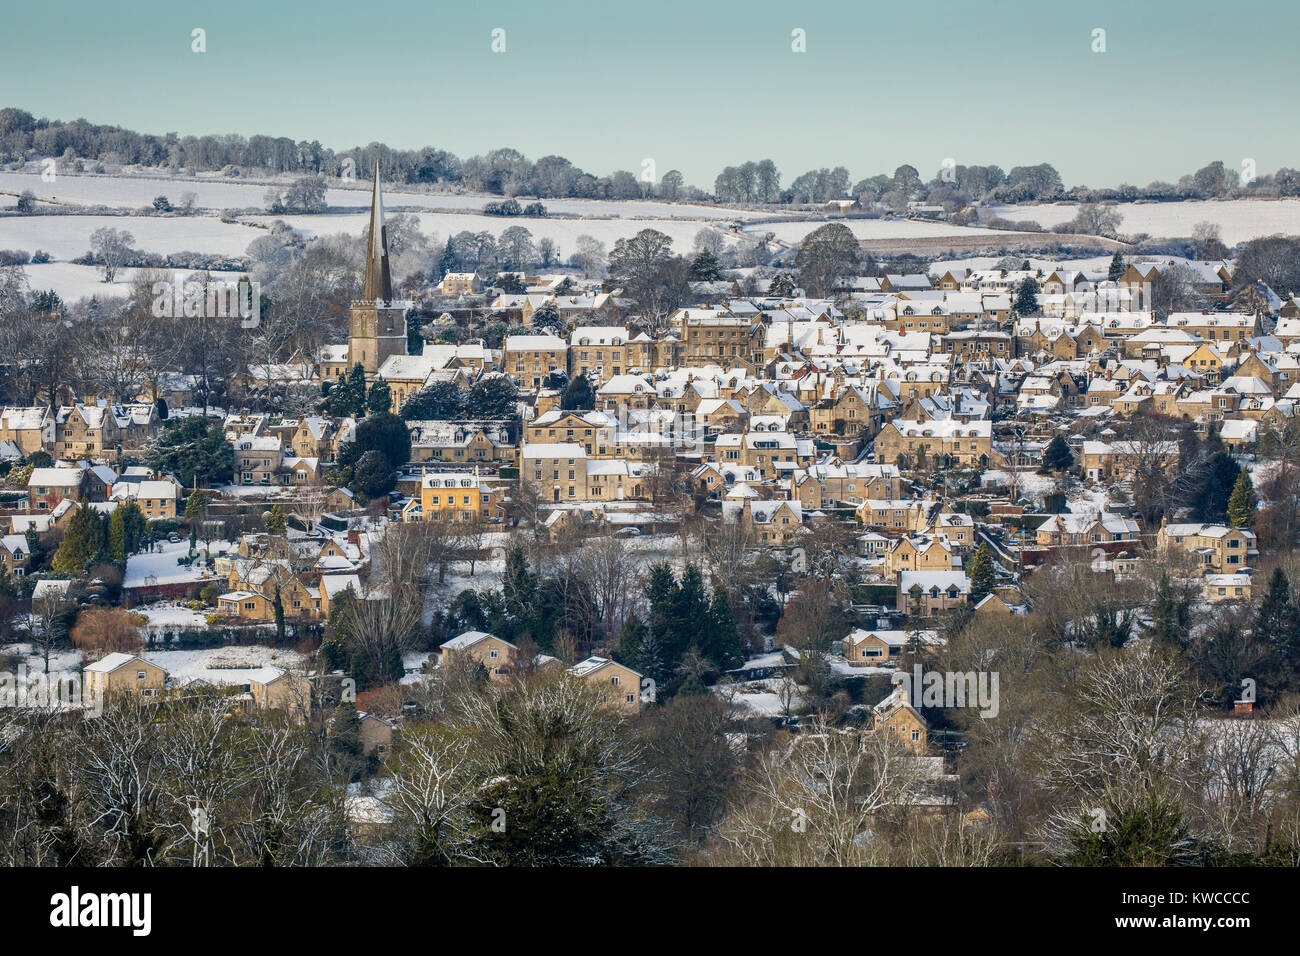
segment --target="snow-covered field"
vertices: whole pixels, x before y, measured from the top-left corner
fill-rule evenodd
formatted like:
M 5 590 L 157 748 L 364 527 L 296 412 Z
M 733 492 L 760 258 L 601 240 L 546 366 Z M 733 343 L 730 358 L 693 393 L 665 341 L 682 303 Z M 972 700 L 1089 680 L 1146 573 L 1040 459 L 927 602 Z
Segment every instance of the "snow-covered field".
M 105 226 L 131 232 L 134 247 L 157 255 L 184 251 L 238 257 L 278 217 L 309 238 L 343 233 L 360 237 L 366 228 L 369 182 L 332 180 L 326 200 L 333 211 L 319 215 L 247 215 L 235 224 L 219 220 L 222 210 L 263 209 L 268 183 L 286 184 L 292 177 L 253 181 L 224 179 L 211 174 L 170 179 L 156 170 L 129 170 L 127 174 L 99 175 L 61 173 L 47 183 L 32 163 L 26 172 L 0 172 L 0 206 L 12 207 L 18 193 L 30 189 L 39 200 L 77 205 L 103 205 L 132 210 L 148 207 L 156 196 L 165 195 L 176 205 L 186 191 L 196 193 L 196 216 L 64 216 L 0 217 L 0 249 L 45 250 L 55 262 L 26 266 L 32 289 L 53 289 L 66 300 L 127 294 L 135 270 L 123 270 L 113 285 L 103 283 L 98 269 L 68 262 L 89 252 L 89 234 Z M 388 209 L 415 209 L 421 231 L 440 244 L 459 231 L 489 232 L 497 236 L 512 225 L 526 227 L 537 241 L 545 237 L 555 241 L 563 258 L 573 254 L 578 236 L 589 234 L 609 247 L 647 227 L 669 234 L 678 253 L 689 252 L 699 229 L 713 227 L 734 242 L 744 240 L 730 232 L 729 223 L 771 216 L 765 213 L 685 203 L 564 199 L 542 200 L 552 215 L 542 218 L 484 216 L 482 206 L 500 196 L 443 193 L 406 187 L 385 192 Z M 1275 233 L 1300 233 L 1300 200 L 1236 200 L 1228 201 L 1121 204 L 1122 232 L 1189 237 L 1196 222 L 1217 222 L 1228 244 Z M 989 239 L 991 231 L 936 222 L 893 219 L 827 219 L 802 212 L 774 222 L 748 222 L 743 233 L 754 240 L 769 232 L 782 244 L 795 244 L 826 222 L 841 222 L 861 240 Z M 1014 220 L 1032 220 L 1049 228 L 1074 217 L 1077 207 L 1070 204 L 988 206 L 983 212 Z M 1109 260 L 1098 256 L 1087 268 L 1102 269 Z M 963 260 L 987 267 L 995 259 Z
M 107 227 L 129 232 L 133 237 L 132 248 L 161 254 L 190 251 L 242 257 L 251 241 L 267 233 L 250 225 L 223 222 L 213 217 L 32 216 L 0 218 L 0 249 L 46 250 L 56 259 L 66 260 L 80 257 L 90 250 L 89 236 L 98 228 Z
M 1122 203 L 1116 209 L 1124 216 L 1119 231 L 1124 234 L 1147 233 L 1156 237 L 1190 237 L 1196 223 L 1207 221 L 1219 224 L 1224 242 L 1231 245 L 1257 237 L 1278 234 L 1300 234 L 1300 199 L 1267 200 L 1188 201 L 1164 203 Z M 991 206 L 982 211 L 985 216 L 998 216 L 1014 221 L 1031 220 L 1049 228 L 1073 219 L 1077 211 L 1077 204 L 1057 204 Z
M 38 200 L 87 205 L 101 205 L 133 209 L 149 206 L 157 195 L 166 195 L 174 205 L 180 205 L 182 193 L 194 192 L 198 210 L 244 209 L 263 206 L 268 184 L 288 185 L 294 177 L 252 180 L 199 178 L 170 178 L 156 174 L 100 175 L 59 173 L 53 181 L 46 182 L 37 171 L 25 172 L 0 172 L 0 192 L 17 194 L 29 189 Z M 590 217 L 738 220 L 755 217 L 762 213 L 703 205 L 642 200 L 546 199 L 539 200 L 554 214 Z M 409 206 L 427 209 L 478 211 L 489 201 L 498 201 L 503 197 L 491 195 L 438 193 L 384 184 L 385 205 L 390 209 Z M 332 207 L 365 209 L 368 205 L 371 185 L 367 179 L 345 183 L 334 179 L 327 190 L 326 203 Z M 2 196 L 0 201 L 13 206 L 16 196 Z
M 709 227 L 707 222 L 676 219 L 639 219 L 623 218 L 591 219 L 511 217 L 486 216 L 469 213 L 415 213 L 421 232 L 427 237 L 436 237 L 439 245 L 452 235 L 463 231 L 488 232 L 498 237 L 508 227 L 521 226 L 529 231 L 535 241 L 550 237 L 559 247 L 561 257 L 566 258 L 575 251 L 577 237 L 589 235 L 604 243 L 609 250 L 619 238 L 628 238 L 645 228 L 658 230 L 671 238 L 678 253 L 689 253 L 698 230 Z M 341 233 L 362 236 L 368 226 L 368 213 L 358 212 L 349 214 L 336 214 L 244 217 L 242 221 L 269 224 L 279 218 L 308 238 Z
M 1091 274 L 1100 273 L 1105 274 L 1112 260 L 1110 255 L 1064 260 L 1045 259 L 1031 256 L 1025 257 L 1015 256 L 1018 261 L 1028 260 L 1032 270 L 1041 270 L 1045 276 L 1058 269 L 1072 269 Z M 936 278 L 950 270 L 957 272 L 964 269 L 975 271 L 993 269 L 1002 258 L 997 256 L 977 256 L 968 258 L 937 260 L 931 263 L 929 274 Z
M 31 289 L 35 291 L 54 290 L 65 301 L 71 303 L 83 298 L 96 297 L 102 300 L 127 297 L 131 294 L 134 281 L 140 270 L 129 268 L 119 270 L 112 283 L 104 283 L 102 269 L 96 266 L 77 265 L 66 262 L 51 262 L 24 266 Z M 212 270 L 208 274 L 214 279 L 237 281 L 243 273 L 232 271 Z M 193 273 L 189 270 L 163 270 L 170 276 L 179 275 L 183 280 Z
M 845 224 L 857 239 L 906 239 L 923 238 L 966 237 L 977 236 L 986 239 L 990 234 L 988 230 L 953 225 L 948 223 L 912 220 L 848 219 L 805 219 L 774 223 L 759 223 L 745 226 L 746 233 L 758 236 L 771 231 L 780 242 L 797 243 L 814 230 L 830 222 Z

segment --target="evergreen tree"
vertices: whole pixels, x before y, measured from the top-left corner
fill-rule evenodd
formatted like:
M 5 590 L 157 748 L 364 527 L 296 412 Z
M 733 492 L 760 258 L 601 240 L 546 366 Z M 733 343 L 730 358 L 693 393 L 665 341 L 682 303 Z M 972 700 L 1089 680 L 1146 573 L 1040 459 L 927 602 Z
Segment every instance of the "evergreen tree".
M 381 378 L 377 378 L 371 387 L 366 400 L 366 410 L 373 415 L 390 413 L 392 403 L 391 392 L 386 382 Z
M 136 501 L 129 501 L 117 508 L 122 514 L 125 556 L 129 556 L 140 551 L 148 538 L 148 520 Z
M 530 632 L 533 622 L 537 585 L 536 578 L 528 567 L 527 554 L 521 542 L 514 542 L 507 551 L 502 587 L 506 618 L 509 628 L 508 638 L 513 638 Z
M 325 406 L 329 413 L 336 416 L 359 416 L 365 413 L 367 392 L 364 367 L 358 362 L 352 368 L 346 378 L 333 386 L 325 402 Z
M 662 643 L 667 633 L 671 611 L 670 604 L 676 585 L 676 578 L 668 562 L 660 561 L 652 565 L 645 592 L 650 608 L 648 631 L 658 636 Z
M 721 278 L 721 272 L 717 258 L 713 253 L 706 249 L 695 256 L 691 263 L 688 276 L 690 281 L 713 281 Z
M 691 647 L 702 648 L 707 642 L 709 614 L 709 595 L 699 568 L 694 565 L 687 565 L 670 601 L 669 641 L 668 648 L 670 661 L 676 666 Z
M 465 395 L 465 406 L 467 413 L 477 418 L 494 419 L 512 419 L 518 417 L 518 391 L 506 375 L 495 374 L 484 376 L 470 386 Z
M 639 646 L 635 660 L 630 666 L 652 681 L 656 687 L 666 687 L 671 671 L 667 662 L 663 641 L 660 635 L 648 627 Z
M 161 472 L 175 474 L 187 486 L 227 482 L 232 479 L 234 466 L 234 448 L 227 438 L 220 418 L 188 417 L 168 419 L 163 430 L 150 447 L 146 457 L 149 467 Z
M 971 586 L 969 599 L 972 604 L 977 603 L 992 592 L 995 582 L 995 575 L 991 552 L 987 542 L 982 540 L 972 559 L 969 570 Z
M 615 656 L 618 661 L 636 669 L 638 659 L 647 634 L 646 624 L 634 613 L 626 622 L 620 633 L 618 649 Z
M 196 490 L 188 497 L 184 513 L 186 518 L 192 520 L 197 518 L 201 515 L 206 502 L 206 496 L 201 492 Z
M 127 541 L 124 511 L 123 507 L 119 505 L 113 512 L 110 518 L 108 540 L 108 551 L 113 560 L 119 562 L 125 562 L 127 554 Z
M 278 503 L 272 505 L 266 514 L 264 521 L 265 530 L 270 534 L 277 535 L 283 535 L 286 530 L 286 520 L 281 507 Z
M 363 419 L 356 427 L 353 440 L 342 444 L 337 455 L 339 465 L 344 469 L 356 464 L 368 451 L 375 451 L 381 454 L 391 469 L 396 469 L 409 462 L 411 453 L 410 433 L 404 421 L 391 413 L 379 413 Z
M 1088 825 L 1080 826 L 1072 838 L 1064 862 L 1072 866 L 1158 866 L 1187 865 L 1195 860 L 1197 841 L 1177 804 L 1165 801 L 1155 795 L 1139 796 L 1130 805 L 1121 805 L 1114 799 L 1108 799 L 1104 808 L 1106 824 L 1099 832 Z
M 1229 501 L 1241 470 L 1234 458 L 1224 450 L 1212 452 L 1208 460 L 1207 466 L 1200 475 L 1199 487 L 1195 488 L 1188 497 L 1194 503 L 1192 509 L 1195 520 L 1206 522 L 1222 522 L 1226 518 Z
M 444 250 L 438 264 L 439 281 L 450 272 L 456 271 L 456 267 L 458 263 L 457 257 L 451 237 L 449 236 L 445 245 Z
M 1122 255 L 1117 251 L 1113 257 L 1108 270 L 1107 280 L 1113 282 L 1121 278 L 1126 271 L 1126 266 Z
M 423 355 L 425 341 L 421 331 L 425 321 L 424 316 L 415 309 L 408 309 L 406 314 L 407 328 L 407 355 Z
M 1155 594 L 1152 602 L 1150 631 L 1155 641 L 1184 650 L 1188 647 L 1192 622 L 1190 604 L 1178 590 L 1174 580 L 1166 573 L 1162 572 L 1155 584 Z
M 1247 470 L 1243 468 L 1239 473 L 1230 496 L 1227 509 L 1228 520 L 1234 528 L 1248 528 L 1253 523 L 1256 507 L 1256 498 L 1251 479 Z
M 594 408 L 596 396 L 586 375 L 580 373 L 573 378 L 564 389 L 561 396 L 560 407 L 564 410 L 590 410 Z
M 274 604 L 273 602 L 275 627 L 276 633 L 277 643 L 283 644 L 285 639 L 285 614 L 280 587 L 277 585 L 275 591 Z
M 354 464 L 352 478 L 348 485 L 353 492 L 367 500 L 381 497 L 389 493 L 396 485 L 397 476 L 394 469 L 381 452 L 374 450 L 365 452 Z
M 1275 567 L 1257 613 L 1255 630 L 1265 635 L 1279 633 L 1285 628 L 1291 604 L 1289 579 L 1281 567 Z
M 1038 301 L 1039 285 L 1033 277 L 1027 277 L 1018 286 L 1015 295 L 1013 309 L 1019 315 L 1024 316 L 1031 315 L 1037 312 L 1039 307 Z
M 62 541 L 53 558 L 52 566 L 56 572 L 67 574 L 81 574 L 97 554 L 105 549 L 105 529 L 98 513 L 86 503 L 82 503 L 72 515 Z
M 1053 438 L 1044 451 L 1043 458 L 1044 467 L 1049 471 L 1062 472 L 1073 466 L 1074 458 L 1071 450 L 1063 435 L 1057 434 Z
M 713 590 L 712 599 L 709 610 L 709 630 L 707 642 L 701 649 L 706 657 L 721 670 L 727 670 L 740 665 L 743 659 L 741 643 L 737 624 L 725 589 L 717 584 Z
M 558 308 L 553 302 L 546 302 L 534 310 L 530 318 L 530 324 L 535 329 L 542 329 L 548 327 L 560 328 L 561 318 Z
M 422 388 L 409 396 L 400 409 L 400 415 L 405 421 L 448 420 L 460 417 L 464 410 L 464 397 L 458 385 L 449 381 L 438 381 Z
M 780 298 L 788 298 L 793 296 L 796 286 L 793 277 L 787 273 L 778 273 L 769 281 L 768 290 L 768 296 Z

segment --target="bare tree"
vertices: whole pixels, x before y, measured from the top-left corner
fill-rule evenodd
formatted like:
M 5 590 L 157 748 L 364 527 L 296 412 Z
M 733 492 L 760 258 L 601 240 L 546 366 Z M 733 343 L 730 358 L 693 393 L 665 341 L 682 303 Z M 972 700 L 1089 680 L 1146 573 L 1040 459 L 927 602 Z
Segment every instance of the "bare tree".
M 880 861 L 885 847 L 873 837 L 885 813 L 906 807 L 922 781 L 921 762 L 894 733 L 832 728 L 818 722 L 808 731 L 764 753 L 742 783 L 743 802 L 736 804 L 718 829 L 719 850 L 715 861 L 732 865 L 767 866 L 809 865 L 860 866 Z

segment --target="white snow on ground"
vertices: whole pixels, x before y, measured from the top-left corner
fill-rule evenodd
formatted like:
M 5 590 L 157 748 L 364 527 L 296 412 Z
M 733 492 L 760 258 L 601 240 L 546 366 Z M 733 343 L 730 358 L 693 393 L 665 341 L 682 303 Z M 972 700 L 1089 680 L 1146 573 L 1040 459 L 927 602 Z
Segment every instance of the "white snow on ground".
M 1025 470 L 1018 473 L 1019 494 L 1030 499 L 1039 499 L 1055 490 L 1057 479 L 1048 475 L 1042 475 L 1030 470 Z M 981 481 L 983 486 L 996 485 L 1010 487 L 1014 478 L 1010 472 L 999 470 L 990 470 L 983 473 Z
M 1220 225 L 1223 240 L 1230 245 L 1257 237 L 1279 233 L 1300 234 L 1300 199 L 1256 200 L 1243 199 L 1219 201 L 1188 201 L 1164 203 L 1121 203 L 1116 207 L 1123 216 L 1119 231 L 1123 234 L 1147 233 L 1156 237 L 1190 237 L 1195 224 L 1204 220 Z M 998 216 L 1013 221 L 1031 220 L 1049 228 L 1073 219 L 1079 207 L 1073 204 L 1059 204 L 991 206 L 981 212 L 984 217 Z
M 202 573 L 196 565 L 187 566 L 178 564 L 177 559 L 187 556 L 189 549 L 188 538 L 183 538 L 179 543 L 162 542 L 154 552 L 144 552 L 128 558 L 124 582 L 124 588 L 141 587 L 147 584 L 171 584 L 209 579 L 216 580 L 213 576 Z M 146 581 L 151 576 L 157 580 Z
M 891 666 L 854 666 L 841 657 L 833 656 L 828 656 L 828 663 L 832 672 L 842 677 L 855 678 L 863 678 L 879 674 L 894 674 L 898 668 Z
M 775 223 L 758 223 L 745 226 L 746 233 L 759 236 L 771 231 L 779 241 L 790 243 L 797 243 L 814 230 L 830 222 L 842 223 L 859 239 L 875 239 L 947 237 L 964 237 L 977 236 L 983 238 L 997 235 L 988 230 L 953 225 L 945 222 L 934 222 L 909 220 L 859 219 L 807 219 Z
M 1045 276 L 1058 269 L 1072 269 L 1091 274 L 1099 272 L 1105 274 L 1112 260 L 1111 255 L 1084 258 L 1060 260 L 1015 256 L 1018 261 L 1028 260 L 1032 270 L 1041 270 Z M 1003 257 L 997 256 L 977 256 L 968 258 L 936 260 L 930 266 L 929 274 L 936 278 L 950 270 L 956 272 L 967 268 L 973 271 L 993 269 Z
M 195 650 L 146 650 L 141 656 L 165 669 L 172 680 L 201 679 L 214 684 L 246 684 L 262 667 L 273 666 L 288 670 L 304 670 L 309 663 L 304 656 L 290 649 L 269 647 L 260 645 L 241 645 Z
M 43 673 L 45 664 L 42 656 L 34 651 L 30 643 L 22 642 L 0 646 L 0 655 L 16 655 L 27 663 L 28 673 Z M 74 671 L 80 666 L 81 652 L 75 649 L 64 649 L 52 653 L 50 659 L 50 673 Z
M 130 296 L 136 275 L 140 270 L 129 268 L 118 270 L 113 283 L 104 283 L 102 270 L 99 266 L 76 265 L 65 261 L 24 265 L 32 291 L 54 290 L 65 302 L 73 303 L 83 298 L 95 297 L 102 301 L 114 298 L 121 299 Z M 237 281 L 243 273 L 213 270 L 208 273 L 214 279 Z M 192 274 L 192 270 L 162 270 L 170 279 L 178 274 L 183 280 Z
M 161 635 L 166 632 L 174 633 L 180 630 L 202 630 L 207 628 L 206 611 L 193 610 L 177 603 L 161 603 L 133 608 L 132 612 L 141 614 L 148 618 L 148 624 L 143 628 L 147 634 Z
M 17 194 L 29 189 L 37 199 L 84 205 L 100 205 L 134 209 L 150 206 L 157 195 L 166 195 L 175 207 L 180 204 L 183 192 L 195 192 L 197 210 L 245 209 L 264 206 L 267 187 L 273 182 L 286 187 L 296 176 L 252 180 L 171 178 L 157 175 L 100 175 L 59 173 L 53 182 L 44 181 L 38 171 L 28 172 L 0 172 L 0 192 Z M 554 214 L 599 217 L 735 220 L 770 214 L 687 203 L 678 204 L 651 200 L 535 199 L 520 197 L 521 205 L 540 200 Z M 385 204 L 388 209 L 410 206 L 429 209 L 479 211 L 488 202 L 503 200 L 501 196 L 478 194 L 448 194 L 383 183 Z M 359 179 L 349 184 L 331 179 L 325 198 L 331 207 L 367 207 L 370 201 L 371 182 Z M 17 197 L 0 195 L 0 203 L 13 206 Z
M 272 665 L 287 670 L 305 671 L 310 668 L 310 660 L 295 650 L 258 645 L 239 645 L 200 649 L 169 650 L 147 647 L 139 655 L 163 668 L 173 680 L 202 679 L 214 684 L 244 684 L 262 668 Z M 27 642 L 0 647 L 0 653 L 18 655 L 26 660 L 29 674 L 44 672 L 43 660 Z M 74 672 L 80 668 L 82 655 L 78 649 L 63 649 L 51 655 L 50 672 Z
M 46 250 L 56 259 L 68 260 L 81 257 L 90 250 L 90 235 L 99 228 L 110 227 L 132 234 L 132 248 L 160 254 L 190 251 L 231 256 L 243 256 L 249 244 L 256 238 L 266 235 L 265 231 L 249 225 L 223 222 L 214 217 L 146 217 L 54 215 L 0 218 L 0 249 Z
M 558 244 L 562 258 L 567 259 L 576 249 L 577 236 L 589 235 L 604 243 L 609 251 L 618 239 L 631 237 L 642 229 L 651 228 L 669 235 L 677 252 L 686 253 L 691 249 L 696 233 L 709 224 L 698 221 L 658 219 L 584 219 L 505 217 L 477 215 L 470 213 L 416 213 L 421 232 L 430 237 L 436 234 L 440 242 L 461 231 L 488 232 L 498 237 L 507 227 L 521 226 L 529 230 L 534 240 L 549 238 Z M 368 226 L 368 214 L 361 212 L 346 214 L 335 214 L 244 217 L 244 221 L 268 224 L 280 218 L 308 238 L 337 234 L 362 235 Z
M 766 678 L 766 679 L 736 684 L 721 684 L 714 688 L 715 692 L 730 702 L 760 716 L 783 716 L 788 712 L 777 691 L 782 683 L 782 678 Z M 803 703 L 801 689 L 796 689 L 790 702 L 789 713 L 798 713 Z

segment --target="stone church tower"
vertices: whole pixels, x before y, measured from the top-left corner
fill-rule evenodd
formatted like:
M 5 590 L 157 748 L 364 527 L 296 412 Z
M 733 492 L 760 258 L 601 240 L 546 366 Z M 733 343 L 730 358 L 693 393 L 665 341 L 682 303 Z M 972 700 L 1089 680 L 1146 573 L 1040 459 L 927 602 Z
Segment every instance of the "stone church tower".
M 373 378 L 379 367 L 391 355 L 405 355 L 407 351 L 407 327 L 405 313 L 410 303 L 394 299 L 393 293 L 378 167 L 376 161 L 363 295 L 362 299 L 351 304 L 350 313 L 347 362 L 349 370 L 358 363 L 362 366 L 368 379 Z

